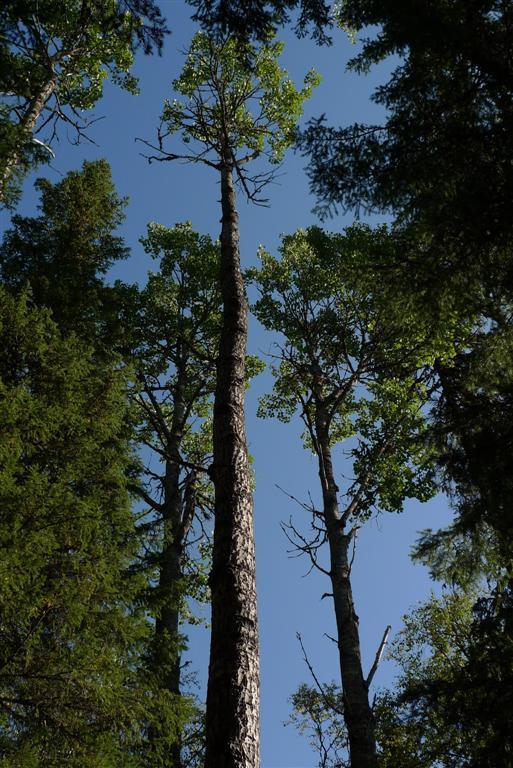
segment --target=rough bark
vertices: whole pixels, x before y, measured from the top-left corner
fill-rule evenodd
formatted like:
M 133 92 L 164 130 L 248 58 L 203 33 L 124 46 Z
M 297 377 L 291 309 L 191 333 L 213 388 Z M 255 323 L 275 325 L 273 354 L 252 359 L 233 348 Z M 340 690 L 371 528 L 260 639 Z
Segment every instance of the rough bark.
M 223 305 L 223 320 L 217 369 L 214 407 L 212 476 L 215 492 L 215 524 L 211 580 L 212 602 L 212 628 L 207 699 L 205 768 L 257 768 L 259 764 L 259 664 L 253 516 L 250 472 L 245 430 L 244 398 L 245 392 L 245 364 L 247 333 L 247 308 L 240 266 L 238 220 L 232 170 L 225 164 L 221 171 L 221 192 L 222 216 L 220 282 Z
M 368 688 L 363 674 L 360 647 L 358 617 L 355 612 L 350 575 L 350 558 L 349 554 L 351 537 L 344 529 L 344 521 L 339 509 L 337 492 L 338 488 L 335 482 L 329 440 L 328 415 L 319 407 L 316 422 L 318 460 L 323 499 L 323 512 L 327 533 L 330 556 L 330 572 L 335 615 L 336 619 L 340 669 L 344 700 L 344 717 L 348 733 L 351 768 L 377 768 L 377 763 L 374 720 L 368 697 Z
M 27 141 L 31 136 L 37 121 L 39 118 L 46 103 L 55 90 L 57 81 L 54 75 L 46 82 L 38 92 L 30 101 L 18 124 L 22 131 L 22 134 Z M 8 156 L 3 159 L 2 168 L 0 175 L 0 202 L 5 199 L 7 186 L 10 179 L 13 173 L 20 161 L 21 154 L 20 150 L 15 148 Z

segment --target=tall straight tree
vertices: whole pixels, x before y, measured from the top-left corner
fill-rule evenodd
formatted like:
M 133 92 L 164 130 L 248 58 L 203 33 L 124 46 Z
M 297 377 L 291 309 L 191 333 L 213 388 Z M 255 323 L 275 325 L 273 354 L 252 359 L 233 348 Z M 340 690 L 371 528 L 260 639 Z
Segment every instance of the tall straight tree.
M 155 47 L 160 50 L 166 29 L 158 6 L 151 0 L 45 0 L 35 3 L 22 0 L 5 0 L 0 11 L 0 91 L 3 97 L 0 106 L 0 203 L 10 203 L 17 197 L 19 183 L 26 171 L 39 160 L 48 159 L 52 152 L 50 147 L 60 122 L 74 129 L 78 140 L 88 124 L 81 112 L 93 107 L 102 96 L 103 83 L 109 72 L 114 82 L 135 93 L 137 80 L 130 73 L 134 51 L 140 44 L 148 54 Z
M 456 319 L 448 315 L 435 334 L 422 317 L 406 313 L 394 299 L 394 287 L 386 278 L 396 256 L 396 243 L 384 228 L 375 232 L 357 226 L 342 235 L 330 235 L 315 228 L 284 238 L 280 261 L 262 251 L 262 269 L 251 271 L 262 296 L 253 309 L 266 328 L 284 335 L 278 354 L 282 362 L 273 370 L 276 379 L 273 393 L 263 399 L 260 412 L 288 422 L 298 410 L 305 426 L 304 443 L 317 456 L 322 502 L 319 510 L 312 506 L 312 533 L 305 536 L 291 524 L 286 530 L 299 551 L 308 555 L 313 565 L 329 576 L 336 620 L 344 718 L 347 727 L 351 768 L 376 768 L 377 762 L 373 715 L 367 694 L 375 669 L 364 675 L 360 653 L 359 622 L 354 606 L 351 579 L 352 550 L 358 530 L 376 509 L 401 512 L 405 498 L 427 499 L 434 491 L 430 450 L 426 440 L 427 428 L 422 412 L 428 402 L 434 376 L 432 365 L 436 356 L 451 359 Z M 334 466 L 333 446 L 352 439 L 350 476 L 355 478 L 340 492 Z M 329 567 L 320 566 L 320 551 L 325 542 L 329 550 Z
M 247 307 L 240 265 L 238 217 L 235 184 L 239 183 L 249 199 L 258 201 L 261 190 L 272 177 L 272 172 L 251 173 L 246 169 L 249 163 L 266 156 L 273 165 L 280 162 L 287 147 L 292 144 L 303 105 L 317 79 L 313 73 L 307 74 L 303 90 L 297 91 L 277 62 L 283 46 L 275 41 L 256 49 L 231 39 L 217 43 L 201 32 L 193 38 L 182 74 L 174 83 L 174 89 L 184 99 L 165 102 L 158 139 L 158 159 L 179 159 L 207 165 L 218 173 L 220 181 L 222 218 L 219 278 L 223 309 L 221 334 L 218 352 L 213 421 L 213 462 L 211 473 L 215 490 L 215 524 L 211 580 L 212 602 L 212 628 L 207 703 L 206 736 L 206 768 L 256 768 L 259 764 L 259 662 L 252 496 L 245 428 L 244 404 L 247 333 Z M 166 138 L 178 131 L 190 149 L 189 153 L 170 152 L 165 147 Z

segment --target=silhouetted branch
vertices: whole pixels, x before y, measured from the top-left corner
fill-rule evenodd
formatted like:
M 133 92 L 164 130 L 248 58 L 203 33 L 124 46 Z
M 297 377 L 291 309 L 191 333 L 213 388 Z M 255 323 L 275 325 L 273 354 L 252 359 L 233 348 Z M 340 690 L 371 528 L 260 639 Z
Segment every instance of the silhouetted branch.
M 323 686 L 318 679 L 312 666 L 309 660 L 303 643 L 301 634 L 297 631 L 296 636 L 301 648 L 304 660 L 308 668 L 312 678 L 322 698 L 325 705 L 329 710 L 333 711 L 343 717 L 343 712 L 338 708 L 330 697 L 326 693 Z

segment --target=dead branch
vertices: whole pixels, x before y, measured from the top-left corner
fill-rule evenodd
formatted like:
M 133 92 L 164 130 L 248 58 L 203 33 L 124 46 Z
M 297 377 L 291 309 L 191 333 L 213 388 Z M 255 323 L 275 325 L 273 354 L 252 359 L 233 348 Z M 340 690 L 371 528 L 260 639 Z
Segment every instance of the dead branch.
M 323 546 L 326 540 L 326 534 L 325 530 L 318 530 L 313 538 L 309 540 L 295 528 L 290 517 L 289 524 L 281 523 L 281 527 L 287 539 L 293 547 L 293 550 L 288 550 L 288 554 L 292 557 L 298 557 L 305 554 L 309 557 L 311 565 L 305 576 L 309 575 L 314 568 L 330 578 L 331 576 L 330 572 L 318 564 L 317 555 L 317 550 Z
M 385 630 L 383 637 L 379 646 L 372 666 L 368 676 L 366 680 L 366 685 L 368 689 L 377 670 L 382 658 L 385 647 L 386 646 L 391 629 L 391 625 L 388 625 Z
M 343 712 L 337 707 L 335 705 L 333 701 L 326 693 L 323 686 L 318 679 L 308 657 L 303 643 L 301 634 L 297 631 L 296 636 L 301 648 L 304 660 L 326 707 L 330 710 L 334 711 L 337 715 L 343 716 Z

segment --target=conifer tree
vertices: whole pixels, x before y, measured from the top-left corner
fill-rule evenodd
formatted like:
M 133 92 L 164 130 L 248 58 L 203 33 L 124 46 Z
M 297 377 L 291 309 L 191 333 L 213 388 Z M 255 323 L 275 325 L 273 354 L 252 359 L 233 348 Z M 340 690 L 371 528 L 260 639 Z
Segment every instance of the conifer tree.
M 149 629 L 144 616 L 134 607 L 141 584 L 126 577 L 137 547 L 128 488 L 134 469 L 125 375 L 116 364 L 97 366 L 93 350 L 73 334 L 63 338 L 47 309 L 33 307 L 29 290 L 13 297 L 2 287 L 0 381 L 1 399 L 0 479 L 2 514 L 0 537 L 2 551 L 0 588 L 0 745 L 7 765 L 34 765 L 107 766 L 122 759 L 124 765 L 138 765 L 130 756 L 140 739 L 146 704 L 135 670 L 136 656 Z
M 167 722 L 170 734 L 177 734 L 188 712 L 156 686 L 143 661 L 153 640 L 144 597 L 148 588 L 146 572 L 133 568 L 140 555 L 141 541 L 132 512 L 133 494 L 140 492 L 139 465 L 133 453 L 135 414 L 129 400 L 134 380 L 122 351 L 132 346 L 133 332 L 127 325 L 127 293 L 132 301 L 136 292 L 120 285 L 106 286 L 101 275 L 128 252 L 114 230 L 122 219 L 124 203 L 115 193 L 107 162 L 86 163 L 81 172 L 72 172 L 55 186 L 41 180 L 41 217 L 14 217 L 12 229 L 6 233 L 1 250 L 3 344 L 2 348 L 3 426 L 2 478 L 3 508 L 8 512 L 2 532 L 5 568 L 14 563 L 9 579 L 32 546 L 36 555 L 18 592 L 4 579 L 2 640 L 5 669 L 3 696 L 14 703 L 3 724 L 6 749 L 13 760 L 34 760 L 36 765 L 58 764 L 108 766 L 115 762 L 140 766 L 146 758 L 145 737 L 152 723 Z M 22 603 L 23 584 L 30 607 Z
M 116 231 L 123 220 L 126 200 L 118 196 L 113 185 L 109 164 L 103 160 L 84 163 L 81 171 L 72 171 L 56 184 L 40 178 L 35 184 L 40 194 L 39 217 L 13 216 L 11 226 L 5 233 L 0 249 L 0 280 L 11 292 L 18 292 L 30 284 L 32 303 L 50 308 L 54 319 L 64 336 L 72 332 L 93 345 L 98 356 L 103 349 L 107 356 L 115 348 L 121 348 L 123 331 L 120 315 L 121 300 L 126 289 L 119 284 L 108 286 L 103 278 L 112 265 L 128 256 L 128 250 Z
M 193 18 L 212 34 L 233 35 L 242 40 L 256 39 L 265 42 L 278 26 L 283 26 L 289 22 L 294 11 L 298 10 L 294 30 L 298 36 L 303 37 L 310 31 L 313 37 L 322 44 L 328 44 L 332 41 L 326 31 L 333 23 L 330 5 L 323 0 L 245 0 L 243 14 L 240 5 L 236 0 L 188 0 L 196 10 Z

